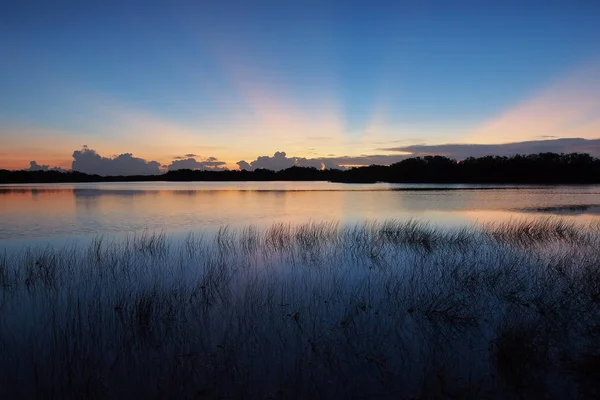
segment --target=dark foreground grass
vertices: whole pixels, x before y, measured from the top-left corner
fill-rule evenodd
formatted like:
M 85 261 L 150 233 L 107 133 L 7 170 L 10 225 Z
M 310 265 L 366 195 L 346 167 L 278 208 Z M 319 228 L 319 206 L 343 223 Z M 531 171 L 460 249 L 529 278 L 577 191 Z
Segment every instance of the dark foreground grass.
M 417 222 L 382 221 L 341 228 L 336 223 L 277 224 L 265 231 L 250 227 L 237 231 L 222 228 L 215 236 L 190 234 L 185 241 L 175 241 L 160 233 L 145 233 L 117 242 L 98 237 L 89 248 L 30 248 L 16 255 L 0 256 L 0 388 L 3 398 L 415 398 L 589 398 L 600 395 L 600 226 L 576 226 L 563 220 L 526 221 L 449 230 Z

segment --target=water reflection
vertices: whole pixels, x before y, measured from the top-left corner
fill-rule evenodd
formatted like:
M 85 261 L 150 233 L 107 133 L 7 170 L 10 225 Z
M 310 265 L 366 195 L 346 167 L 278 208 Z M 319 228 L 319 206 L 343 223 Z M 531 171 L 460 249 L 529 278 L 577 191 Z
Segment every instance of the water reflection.
M 150 194 L 158 191 L 138 190 L 123 190 L 105 189 L 107 190 L 99 189 L 86 189 L 72 189 L 73 195 L 77 197 L 88 197 L 111 196 L 141 196 Z
M 303 223 L 307 221 L 338 221 L 345 223 L 373 220 L 418 218 L 444 225 L 463 225 L 482 222 L 558 215 L 584 222 L 600 216 L 600 186 L 574 186 L 552 187 L 545 186 L 425 185 L 394 185 L 390 184 L 358 185 L 335 184 L 323 182 L 235 182 L 177 183 L 157 182 L 152 183 L 77 184 L 4 186 L 0 188 L 0 241 L 58 237 L 78 237 L 82 235 L 112 234 L 150 229 L 176 233 L 203 230 L 211 230 L 223 225 L 238 227 L 253 225 L 260 227 L 270 226 L 275 222 Z
M 586 215 L 584 214 L 593 215 L 600 215 L 600 205 L 593 204 L 595 205 L 570 205 L 556 206 L 544 207 L 530 208 L 518 209 L 518 211 L 526 213 L 544 213 L 558 215 Z

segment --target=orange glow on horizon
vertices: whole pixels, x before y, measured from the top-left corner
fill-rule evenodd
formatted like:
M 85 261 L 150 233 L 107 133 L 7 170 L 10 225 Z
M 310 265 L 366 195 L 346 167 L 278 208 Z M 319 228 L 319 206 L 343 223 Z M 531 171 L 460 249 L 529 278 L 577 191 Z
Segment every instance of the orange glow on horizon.
M 71 154 L 85 144 L 102 156 L 109 158 L 130 152 L 135 157 L 168 165 L 174 160 L 190 154 L 199 162 L 214 156 L 229 169 L 238 169 L 237 162 L 243 160 L 251 162 L 260 156 L 271 156 L 277 151 L 286 152 L 288 157 L 327 158 L 327 154 L 334 154 L 338 157 L 374 154 L 411 155 L 406 153 L 377 150 L 399 145 L 383 145 L 379 143 L 400 142 L 408 137 L 423 137 L 423 143 L 434 145 L 439 137 L 435 131 L 445 134 L 445 143 L 498 144 L 563 137 L 600 138 L 600 60 L 587 64 L 531 97 L 464 134 L 459 132 L 452 126 L 444 127 L 442 120 L 427 128 L 423 125 L 413 126 L 392 120 L 393 111 L 383 95 L 373 106 L 365 131 L 348 132 L 339 97 L 332 88 L 321 89 L 314 96 L 315 101 L 300 105 L 284 82 L 253 69 L 234 57 L 222 57 L 223 68 L 247 108 L 210 119 L 184 123 L 162 115 L 157 115 L 103 95 L 92 93 L 79 94 L 78 101 L 90 110 L 92 116 L 88 132 L 31 126 L 0 126 L 2 145 L 0 152 L 0 169 L 25 169 L 33 159 L 39 164 L 69 169 L 72 161 Z M 342 164 L 348 166 L 356 166 L 365 164 Z M 447 139 L 448 133 L 457 140 Z

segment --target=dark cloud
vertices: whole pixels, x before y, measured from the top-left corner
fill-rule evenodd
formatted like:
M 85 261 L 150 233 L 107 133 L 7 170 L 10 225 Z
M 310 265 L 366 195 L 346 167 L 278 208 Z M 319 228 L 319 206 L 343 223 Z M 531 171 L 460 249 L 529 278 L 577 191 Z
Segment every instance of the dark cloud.
M 349 156 L 330 157 L 316 158 L 287 157 L 286 152 L 276 152 L 273 157 L 267 156 L 261 156 L 249 163 L 245 161 L 240 161 L 236 164 L 241 168 L 250 171 L 260 168 L 270 169 L 276 171 L 294 166 L 334 169 L 343 169 L 347 166 L 376 165 L 389 165 L 410 157 L 405 155 L 373 155 Z
M 243 165 L 245 170 L 251 170 L 263 168 L 277 171 L 280 170 L 289 168 L 296 165 L 296 158 L 288 158 L 285 152 L 276 152 L 273 157 L 267 156 L 260 156 L 255 160 L 249 163 L 245 161 L 241 161 L 237 163 L 242 169 L 241 165 Z
M 78 171 L 89 174 L 95 174 L 107 176 L 112 175 L 155 175 L 161 173 L 160 167 L 160 163 L 153 161 L 147 161 L 143 159 L 134 157 L 131 153 L 125 153 L 112 158 L 102 157 L 94 150 L 85 146 L 80 150 L 74 151 L 73 156 L 72 169 Z
M 41 165 L 39 164 L 35 161 L 30 161 L 30 167 L 26 169 L 23 170 L 26 171 L 50 171 L 68 172 L 68 170 L 58 167 L 52 167 L 52 168 L 48 165 Z
M 175 160 L 186 160 L 184 159 L 199 157 L 198 155 L 191 153 L 187 154 L 183 155 L 185 156 L 176 156 L 172 158 Z
M 587 153 L 595 157 L 600 157 L 600 139 L 562 138 L 561 139 L 541 140 L 489 145 L 476 144 L 412 145 L 380 149 L 389 152 L 402 152 L 410 154 L 383 154 L 352 156 L 336 156 L 330 154 L 326 157 L 318 158 L 288 157 L 285 152 L 277 152 L 272 156 L 261 156 L 252 162 L 241 161 L 237 163 L 240 169 L 251 170 L 263 168 L 277 171 L 295 166 L 334 169 L 365 165 L 389 165 L 411 157 L 430 155 L 442 155 L 460 160 L 469 157 L 480 157 L 490 155 L 510 156 L 517 154 L 528 154 L 544 152 L 561 153 Z M 168 170 L 188 169 L 222 171 L 226 163 L 213 156 L 199 161 L 193 157 L 177 157 L 168 165 L 162 165 L 157 162 L 134 157 L 130 152 L 111 158 L 103 157 L 94 150 L 85 146 L 80 150 L 73 151 L 72 170 L 90 174 L 107 175 L 156 175 Z M 44 171 L 53 170 L 65 172 L 62 168 L 39 164 L 32 160 L 26 171 Z M 197 156 L 190 153 L 185 156 Z
M 242 160 L 242 161 L 237 162 L 238 167 L 239 165 L 240 170 L 249 170 L 247 171 L 253 170 L 252 166 L 248 163 L 247 162 Z
M 184 160 L 187 158 L 191 158 L 200 157 L 199 155 L 192 153 L 187 153 L 189 154 L 185 154 L 182 156 L 177 156 L 173 157 L 173 160 Z
M 194 158 L 181 159 L 172 161 L 170 165 L 167 167 L 169 171 L 172 171 L 181 169 L 202 170 L 206 170 L 221 171 L 227 169 L 221 166 L 226 165 L 226 162 L 220 161 L 214 157 L 210 157 L 203 161 L 198 161 Z
M 564 153 L 588 153 L 595 157 L 600 157 L 600 139 L 591 140 L 572 138 L 562 138 L 564 139 L 530 141 L 495 145 L 464 144 L 426 145 L 413 145 L 380 149 L 388 152 L 392 151 L 410 153 L 401 155 L 389 154 L 383 154 L 352 156 L 342 156 L 334 157 L 330 155 L 324 158 L 308 158 L 288 157 L 285 152 L 278 152 L 271 156 L 262 156 L 251 162 L 241 161 L 237 163 L 240 169 L 253 170 L 259 168 L 278 170 L 285 169 L 295 165 L 322 168 L 342 168 L 350 166 L 377 165 L 389 165 L 413 157 L 431 155 L 439 155 L 454 158 L 459 160 L 469 157 L 482 157 L 488 155 L 510 156 L 517 154 L 530 154 L 543 152 Z
M 313 167 L 319 169 L 323 168 L 330 169 L 338 169 L 341 167 L 337 163 L 327 158 L 315 158 L 311 159 L 303 158 L 297 158 L 298 162 L 297 165 L 301 167 Z
M 552 140 L 542 140 L 489 145 L 475 144 L 455 144 L 433 145 L 416 145 L 381 149 L 387 151 L 410 152 L 411 156 L 440 155 L 460 159 L 464 159 L 468 157 L 481 157 L 490 155 L 509 156 L 520 154 L 528 154 L 544 152 L 561 153 L 588 153 L 595 157 L 600 157 L 600 139 L 563 138 Z
M 341 166 L 349 166 L 372 165 L 389 165 L 410 157 L 412 156 L 400 155 L 362 155 L 360 156 L 343 156 L 337 157 L 327 158 L 330 162 L 335 163 Z

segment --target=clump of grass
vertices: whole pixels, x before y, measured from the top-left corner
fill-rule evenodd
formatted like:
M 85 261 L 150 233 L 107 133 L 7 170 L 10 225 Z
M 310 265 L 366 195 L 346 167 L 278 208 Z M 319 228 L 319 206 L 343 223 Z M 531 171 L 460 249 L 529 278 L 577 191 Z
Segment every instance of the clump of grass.
M 157 256 L 165 254 L 167 247 L 167 238 L 165 232 L 163 231 L 158 232 L 154 231 L 143 230 L 142 232 L 134 235 L 132 240 L 133 248 L 137 251 L 143 253 L 147 253 L 154 256 L 155 255 Z
M 278 222 L 279 223 L 275 223 L 265 232 L 264 239 L 265 246 L 273 251 L 284 251 L 287 249 L 291 249 L 293 242 L 294 237 L 291 224 Z
M 414 220 L 410 220 L 406 222 L 388 220 L 379 225 L 375 225 L 376 232 L 386 240 L 396 244 L 404 244 L 422 248 L 426 250 L 431 250 L 436 243 L 443 235 L 430 225 Z
M 544 243 L 556 241 L 571 242 L 580 242 L 586 239 L 585 233 L 575 223 L 562 219 L 548 218 L 543 219 L 512 221 L 500 223 L 491 223 L 483 225 L 485 230 L 494 240 L 509 243 L 515 245 L 529 246 L 536 243 Z
M 301 247 L 307 249 L 314 249 L 312 248 L 323 246 L 334 243 L 337 239 L 339 234 L 339 224 L 336 222 L 311 222 L 306 224 L 302 224 L 295 227 L 293 236 L 296 243 Z
M 527 221 L 450 230 L 419 221 L 386 221 L 343 225 L 333 222 L 311 222 L 299 225 L 279 223 L 265 230 L 251 227 L 238 231 L 225 227 L 212 235 L 192 233 L 180 241 L 161 233 L 145 232 L 119 240 L 99 236 L 88 248 L 29 248 L 16 255 L 0 254 L 0 386 L 8 398 L 53 397 L 128 398 L 136 397 L 327 398 L 456 398 L 585 397 L 597 393 L 594 371 L 599 346 L 600 286 L 600 228 L 575 226 L 561 220 Z
M 253 254 L 258 251 L 260 247 L 261 233 L 257 227 L 253 226 L 247 226 L 241 230 L 240 235 L 240 246 L 243 252 L 247 254 Z
M 60 262 L 59 258 L 57 253 L 47 246 L 40 251 L 34 253 L 31 251 L 26 252 L 24 266 L 24 281 L 28 288 L 40 284 L 48 288 L 53 288 L 56 286 L 60 273 L 64 271 L 65 264 Z

